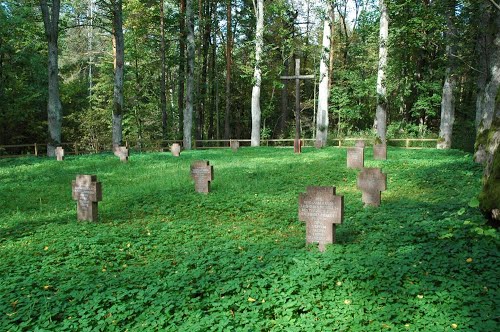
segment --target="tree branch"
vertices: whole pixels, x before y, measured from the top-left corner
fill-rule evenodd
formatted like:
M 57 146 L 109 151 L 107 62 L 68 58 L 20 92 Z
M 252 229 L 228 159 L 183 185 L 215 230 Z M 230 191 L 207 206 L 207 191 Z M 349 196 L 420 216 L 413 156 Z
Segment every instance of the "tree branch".
M 493 0 L 489 0 L 499 11 L 500 9 L 500 5 L 498 4 Z

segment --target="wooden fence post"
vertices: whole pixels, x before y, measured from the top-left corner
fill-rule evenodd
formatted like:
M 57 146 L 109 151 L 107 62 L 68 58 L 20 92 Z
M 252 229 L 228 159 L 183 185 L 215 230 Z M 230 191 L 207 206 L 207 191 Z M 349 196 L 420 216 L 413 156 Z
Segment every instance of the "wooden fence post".
M 78 155 L 78 146 L 76 142 L 75 141 L 74 146 L 75 155 Z
M 409 148 L 409 139 L 406 139 L 406 148 Z
M 34 152 L 36 157 L 38 157 L 38 147 L 36 142 L 34 145 Z

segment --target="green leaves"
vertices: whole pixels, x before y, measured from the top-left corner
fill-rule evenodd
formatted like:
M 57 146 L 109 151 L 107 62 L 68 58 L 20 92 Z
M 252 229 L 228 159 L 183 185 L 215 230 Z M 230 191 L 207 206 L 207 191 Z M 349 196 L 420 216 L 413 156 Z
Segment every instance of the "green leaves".
M 334 328 L 347 331 L 414 330 L 449 330 L 452 323 L 467 331 L 495 331 L 498 273 L 497 231 L 486 226 L 478 210 L 467 205 L 480 188 L 481 168 L 457 151 L 391 149 L 391 158 L 381 165 L 389 176 L 389 188 L 382 196 L 382 205 L 377 209 L 363 209 L 360 194 L 355 188 L 356 171 L 345 169 L 345 150 L 330 148 L 319 150 L 306 147 L 301 155 L 294 155 L 290 149 L 241 148 L 236 156 L 228 149 L 205 151 L 185 151 L 180 159 L 159 153 L 133 155 L 128 165 L 121 165 L 112 155 L 69 156 L 63 165 L 45 158 L 33 159 L 0 160 L 0 253 L 2 260 L 0 267 L 0 330 L 100 331 L 149 330 L 183 331 L 251 330 L 272 331 L 327 331 Z M 305 247 L 305 225 L 297 221 L 297 196 L 308 185 L 334 185 L 345 198 L 345 221 L 337 229 L 337 241 L 321 254 L 314 245 Z M 71 200 L 70 181 L 80 172 L 95 173 L 103 184 L 103 201 L 99 204 L 100 220 L 97 224 L 76 222 L 75 202 Z M 196 195 L 189 174 L 189 164 L 196 159 L 209 159 L 215 168 L 215 178 L 210 195 Z M 367 166 L 374 163 L 367 148 Z M 457 183 L 467 184 L 467 191 L 457 187 Z

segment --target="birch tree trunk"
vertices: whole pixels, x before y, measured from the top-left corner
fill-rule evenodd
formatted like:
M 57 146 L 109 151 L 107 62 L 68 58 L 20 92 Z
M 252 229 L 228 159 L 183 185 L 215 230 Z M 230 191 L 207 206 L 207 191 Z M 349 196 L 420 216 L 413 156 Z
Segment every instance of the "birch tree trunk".
M 185 105 L 185 65 L 186 59 L 185 55 L 186 43 L 186 29 L 185 24 L 186 4 L 186 0 L 179 0 L 179 56 L 178 79 L 178 97 L 177 101 L 179 118 L 178 129 L 178 133 L 183 132 L 183 113 Z
M 232 7 L 231 0 L 227 0 L 227 24 L 226 57 L 226 106 L 224 122 L 224 138 L 229 140 L 230 136 L 230 124 L 231 116 L 230 118 L 231 108 L 231 79 L 232 57 L 232 13 L 231 15 Z
M 387 56 L 388 29 L 389 21 L 386 0 L 379 0 L 379 6 L 381 14 L 380 19 L 379 46 L 379 59 L 377 81 L 377 103 L 375 125 L 377 133 L 377 137 L 382 143 L 386 142 L 387 111 L 386 78 Z
M 256 45 L 255 54 L 255 60 L 256 60 L 254 72 L 254 85 L 252 91 L 251 111 L 252 119 L 251 146 L 260 146 L 260 136 L 261 114 L 260 101 L 261 79 L 261 70 L 260 66 L 263 43 L 263 0 L 257 0 L 257 4 L 254 0 L 256 19 L 256 37 L 255 41 Z
M 316 123 L 317 124 L 316 133 L 316 142 L 315 146 L 318 148 L 326 146 L 329 122 L 328 111 L 329 85 L 329 75 L 330 51 L 331 26 L 330 15 L 326 14 L 324 22 L 322 48 L 322 52 L 320 62 L 320 72 L 318 98 L 318 107 Z
M 166 58 L 165 53 L 166 49 L 165 38 L 165 33 L 164 10 L 164 0 L 160 0 L 160 19 L 161 41 L 160 45 L 161 59 L 161 70 L 160 93 L 160 97 L 162 120 L 162 137 L 165 141 L 168 137 L 167 122 L 168 117 L 167 112 L 166 82 Z
M 48 120 L 49 141 L 47 147 L 47 155 L 51 157 L 55 156 L 55 149 L 61 142 L 62 112 L 62 106 L 60 100 L 59 89 L 58 66 L 58 28 L 60 8 L 60 0 L 53 0 L 50 11 L 46 0 L 40 0 L 40 4 L 44 25 L 45 34 L 48 44 L 48 102 L 47 106 Z
M 122 124 L 124 101 L 123 91 L 124 77 L 124 44 L 123 25 L 122 4 L 122 0 L 115 0 L 112 2 L 113 20 L 113 44 L 114 66 L 114 84 L 113 103 L 112 126 L 112 141 L 113 147 L 122 145 Z
M 454 54 L 455 56 L 455 50 L 454 41 L 456 33 L 454 22 L 456 1 L 454 0 L 447 0 L 447 8 L 446 12 L 447 18 L 446 44 L 447 67 L 445 73 L 445 78 L 442 95 L 441 106 L 441 114 L 439 140 L 437 146 L 438 149 L 450 149 L 452 144 L 452 135 L 455 113 L 455 103 L 454 92 L 456 84 L 455 65 Z
M 186 103 L 184 111 L 183 146 L 185 150 L 190 150 L 192 147 L 192 120 L 193 112 L 194 90 L 194 66 L 195 50 L 194 27 L 194 23 L 193 0 L 186 0 L 186 14 L 187 36 L 187 70 L 186 93 Z

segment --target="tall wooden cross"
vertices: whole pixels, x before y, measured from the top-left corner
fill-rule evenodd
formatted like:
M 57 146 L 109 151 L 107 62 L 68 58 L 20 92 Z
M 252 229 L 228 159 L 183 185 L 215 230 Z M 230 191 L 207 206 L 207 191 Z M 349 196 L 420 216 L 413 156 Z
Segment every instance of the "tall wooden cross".
M 287 79 L 291 80 L 295 80 L 295 118 L 296 126 L 294 144 L 294 153 L 301 153 L 300 130 L 300 79 L 313 79 L 315 75 L 300 75 L 300 59 L 295 59 L 295 76 L 281 76 L 280 78 L 285 80 Z

